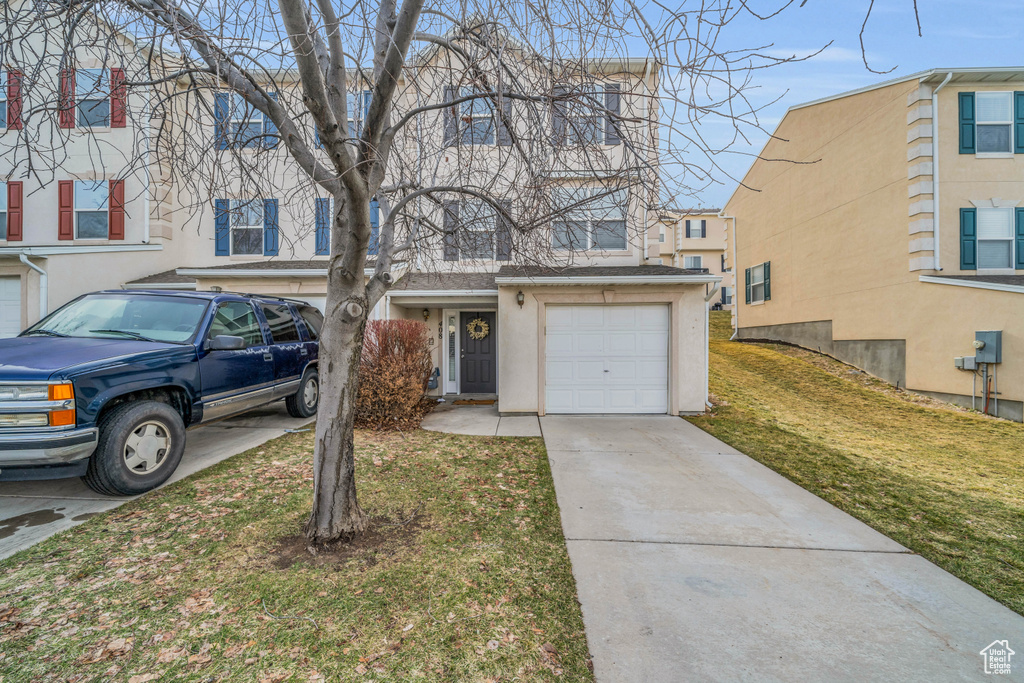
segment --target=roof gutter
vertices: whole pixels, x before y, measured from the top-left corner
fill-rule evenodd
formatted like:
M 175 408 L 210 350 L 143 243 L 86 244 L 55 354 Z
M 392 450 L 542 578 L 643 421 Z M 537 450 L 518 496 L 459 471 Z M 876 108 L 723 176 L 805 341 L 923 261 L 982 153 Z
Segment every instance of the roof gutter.
M 241 278 L 245 277 L 276 278 L 307 277 L 327 277 L 329 269 L 279 269 L 275 270 L 267 269 L 219 269 L 197 268 L 178 268 L 175 272 L 182 276 L 202 278 L 216 277 L 221 278 Z M 364 276 L 372 277 L 376 271 L 372 269 L 364 269 Z
M 949 82 L 953 75 L 952 71 L 947 73 L 944 79 L 932 92 L 931 103 L 932 109 L 931 113 L 932 129 L 932 166 L 933 228 L 933 268 L 937 271 L 942 271 L 941 260 L 940 221 L 939 153 L 938 124 L 938 94 Z
M 662 284 L 666 285 L 683 284 L 715 284 L 722 281 L 722 276 L 703 275 L 649 276 L 518 276 L 495 277 L 495 283 L 499 285 L 523 284 L 538 286 L 571 285 L 643 285 Z

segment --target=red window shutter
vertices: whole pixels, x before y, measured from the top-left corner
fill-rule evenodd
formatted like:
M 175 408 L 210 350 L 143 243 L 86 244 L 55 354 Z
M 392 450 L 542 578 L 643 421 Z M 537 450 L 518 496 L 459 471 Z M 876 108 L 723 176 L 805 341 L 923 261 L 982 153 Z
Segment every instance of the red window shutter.
M 125 236 L 124 182 L 123 180 L 111 180 L 109 183 L 109 239 L 114 240 L 123 240 Z
M 12 70 L 7 72 L 8 76 L 7 95 L 7 129 L 22 130 L 22 102 L 21 85 L 22 75 L 20 71 Z
M 23 191 L 22 182 L 18 181 L 12 181 L 7 183 L 7 241 L 19 241 L 23 239 Z
M 61 71 L 60 84 L 59 111 L 58 112 L 58 124 L 60 128 L 73 128 L 75 124 L 75 71 L 70 69 Z
M 59 181 L 58 185 L 59 203 L 59 215 L 58 240 L 74 240 L 74 181 Z
M 118 68 L 111 68 L 110 73 L 111 101 L 110 120 L 112 128 L 122 128 L 126 127 L 126 107 L 127 89 L 125 83 L 125 75 L 123 70 Z

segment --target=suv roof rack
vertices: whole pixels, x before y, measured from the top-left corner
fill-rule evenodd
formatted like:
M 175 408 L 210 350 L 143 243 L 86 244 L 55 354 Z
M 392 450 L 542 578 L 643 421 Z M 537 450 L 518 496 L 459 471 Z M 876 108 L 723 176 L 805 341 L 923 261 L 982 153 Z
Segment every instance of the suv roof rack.
M 284 301 L 305 305 L 312 305 L 307 301 L 291 298 L 279 296 L 248 293 L 232 292 L 233 293 L 248 297 L 259 299 L 275 300 Z

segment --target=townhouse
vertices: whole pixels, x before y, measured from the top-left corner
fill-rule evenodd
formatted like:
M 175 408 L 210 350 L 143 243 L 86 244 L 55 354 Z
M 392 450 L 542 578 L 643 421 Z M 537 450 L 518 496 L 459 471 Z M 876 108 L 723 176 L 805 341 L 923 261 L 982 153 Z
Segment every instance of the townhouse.
M 573 83 L 552 86 L 558 94 L 579 88 L 593 108 L 554 105 L 539 135 L 557 138 L 556 148 L 567 152 L 546 158 L 545 185 L 528 200 L 515 185 L 523 170 L 509 153 L 512 140 L 537 135 L 536 125 L 510 97 L 497 108 L 475 99 L 436 109 L 396 142 L 409 166 L 427 156 L 437 184 L 487 177 L 510 217 L 534 228 L 524 232 L 486 204 L 455 193 L 439 202 L 417 202 L 402 236 L 420 222 L 432 228 L 394 267 L 396 283 L 374 312 L 375 317 L 423 320 L 430 328 L 439 395 L 497 395 L 502 413 L 695 413 L 704 411 L 707 393 L 707 301 L 722 278 L 704 270 L 663 265 L 657 254 L 658 221 L 647 195 L 656 184 L 658 67 L 648 59 L 625 59 L 592 66 Z M 62 103 L 54 123 L 66 138 L 67 157 L 51 182 L 32 187 L 9 171 L 9 206 L 23 207 L 20 233 L 0 244 L 0 274 L 9 280 L 10 335 L 75 295 L 101 288 L 216 289 L 293 297 L 325 306 L 332 200 L 297 173 L 272 124 L 228 92 L 198 91 L 204 102 L 181 116 L 158 122 L 169 139 L 204 139 L 210 152 L 197 162 L 197 172 L 213 162 L 228 179 L 212 196 L 196 195 L 159 162 L 145 163 L 154 131 L 117 117 L 119 111 L 143 111 L 144 107 L 119 106 L 120 99 L 134 96 L 114 67 L 97 62 L 84 52 L 50 84 Z M 415 57 L 400 84 L 398 109 L 454 101 L 470 87 L 440 64 L 436 49 Z M 354 74 L 348 105 L 350 131 L 358 133 L 370 93 Z M 640 140 L 649 177 L 623 179 L 618 173 L 626 164 L 626 140 Z M 295 74 L 282 69 L 265 85 L 281 103 L 294 103 L 299 97 Z M 122 169 L 93 153 L 97 136 L 139 161 Z M 388 204 L 373 200 L 369 269 Z M 266 176 L 257 192 L 241 180 L 243 165 L 258 165 Z
M 728 218 L 722 216 L 720 210 L 715 208 L 700 208 L 685 210 L 665 208 L 659 215 L 659 232 L 657 242 L 652 249 L 652 258 L 657 258 L 665 265 L 693 270 L 704 270 L 722 278 L 719 288 L 719 295 L 711 304 L 731 311 L 735 290 L 731 262 L 727 252 L 727 240 Z
M 1024 70 L 1013 68 L 933 69 L 791 108 L 723 210 L 735 220 L 737 274 L 744 273 L 734 317 L 739 338 L 780 340 L 828 353 L 898 386 L 1019 421 L 1024 417 L 1024 98 Z

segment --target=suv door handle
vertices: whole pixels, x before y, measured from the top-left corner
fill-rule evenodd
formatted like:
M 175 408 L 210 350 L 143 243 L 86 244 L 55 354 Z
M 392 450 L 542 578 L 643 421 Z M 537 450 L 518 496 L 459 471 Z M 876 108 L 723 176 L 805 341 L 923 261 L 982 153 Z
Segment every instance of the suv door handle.
M 302 356 L 306 356 L 308 355 L 308 351 L 304 346 L 300 348 L 300 353 Z
M 263 355 L 264 360 L 267 361 L 272 361 L 273 359 L 273 354 L 270 352 L 265 352 Z

